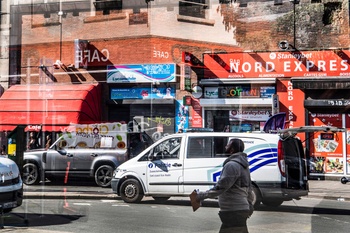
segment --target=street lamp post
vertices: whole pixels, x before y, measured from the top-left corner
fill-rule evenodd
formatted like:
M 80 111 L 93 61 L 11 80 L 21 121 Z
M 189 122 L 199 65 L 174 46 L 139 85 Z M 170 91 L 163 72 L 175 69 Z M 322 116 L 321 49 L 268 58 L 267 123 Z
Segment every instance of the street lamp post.
M 62 3 L 60 2 L 60 11 L 58 13 L 59 18 L 60 34 L 60 49 L 59 54 L 60 52 L 59 59 L 61 62 L 62 60 L 62 21 L 63 11 L 61 9 L 62 9 L 61 5 Z

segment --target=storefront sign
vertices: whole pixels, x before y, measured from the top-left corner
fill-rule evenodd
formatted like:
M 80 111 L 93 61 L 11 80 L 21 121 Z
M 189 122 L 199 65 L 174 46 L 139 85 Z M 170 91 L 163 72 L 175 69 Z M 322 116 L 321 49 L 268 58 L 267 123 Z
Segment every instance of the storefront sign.
M 271 112 L 267 110 L 233 110 L 229 111 L 229 120 L 232 121 L 267 121 L 271 115 Z
M 260 97 L 263 98 L 272 98 L 273 96 L 276 92 L 276 90 L 274 86 L 265 86 L 267 87 L 263 86 L 265 87 L 260 87 Z
M 349 50 L 329 50 L 327 51 L 300 51 L 278 52 L 261 52 L 241 53 L 241 52 L 225 54 L 204 54 L 204 63 L 210 72 L 210 75 L 205 73 L 205 77 L 213 77 L 213 73 L 218 78 L 225 78 L 270 77 L 311 77 L 315 76 L 319 77 L 326 76 L 350 76 L 350 65 L 348 59 L 350 52 Z
M 260 88 L 254 88 L 243 86 L 230 86 L 228 87 L 219 87 L 219 98 L 238 98 L 243 97 L 247 98 L 252 97 L 260 97 Z
M 112 88 L 111 91 L 111 99 L 170 99 L 175 98 L 175 89 L 170 87 L 134 87 L 130 88 Z
M 176 68 L 175 64 L 137 64 L 135 65 L 111 65 L 107 66 L 107 83 L 142 83 L 163 82 L 176 82 Z
M 218 91 L 218 87 L 205 87 L 204 90 L 204 98 L 210 98 L 215 99 L 219 98 Z
M 249 86 L 243 86 L 239 85 L 241 86 L 236 86 L 214 87 L 205 87 L 204 92 L 204 98 L 238 98 L 245 97 L 243 98 L 255 97 L 268 98 L 272 98 L 276 91 L 275 87 L 271 86 L 256 87 L 252 88 Z
M 294 127 L 303 126 L 305 123 L 305 119 L 304 114 L 305 116 L 304 108 L 300 107 L 304 104 L 305 95 L 303 91 L 298 89 L 294 89 L 292 83 L 288 80 L 280 80 L 277 84 L 277 94 L 279 98 L 279 112 L 287 112 L 286 120 L 288 123 L 288 127 Z M 300 138 L 304 139 L 306 134 L 299 134 Z

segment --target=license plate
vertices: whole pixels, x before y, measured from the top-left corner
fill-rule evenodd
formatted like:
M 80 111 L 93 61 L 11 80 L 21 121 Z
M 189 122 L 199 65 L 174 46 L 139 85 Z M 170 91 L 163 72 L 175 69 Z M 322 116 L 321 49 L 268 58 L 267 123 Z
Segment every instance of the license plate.
M 13 208 L 17 207 L 17 202 L 15 201 L 13 202 L 9 202 L 0 204 L 0 207 L 1 205 L 3 209 Z

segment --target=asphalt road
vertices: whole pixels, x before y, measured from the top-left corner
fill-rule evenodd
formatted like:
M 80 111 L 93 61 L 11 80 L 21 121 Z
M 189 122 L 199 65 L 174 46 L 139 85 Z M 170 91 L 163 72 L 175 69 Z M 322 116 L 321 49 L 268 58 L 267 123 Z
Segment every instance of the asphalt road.
M 151 198 L 146 199 L 139 204 L 129 204 L 117 199 L 68 199 L 26 199 L 24 205 L 5 215 L 4 221 L 5 225 L 1 232 L 52 233 L 64 233 L 68 232 L 81 233 L 91 232 L 106 233 L 114 232 L 119 233 L 176 233 L 207 233 L 218 232 L 220 225 L 217 202 L 212 200 L 207 201 L 194 213 L 188 200 L 171 199 L 164 204 L 157 204 Z M 350 228 L 350 202 L 313 198 L 307 198 L 297 201 L 285 202 L 282 206 L 275 208 L 264 207 L 255 211 L 252 217 L 248 220 L 248 224 L 250 233 L 260 233 L 264 232 L 275 233 L 327 233 L 332 232 L 347 233 Z

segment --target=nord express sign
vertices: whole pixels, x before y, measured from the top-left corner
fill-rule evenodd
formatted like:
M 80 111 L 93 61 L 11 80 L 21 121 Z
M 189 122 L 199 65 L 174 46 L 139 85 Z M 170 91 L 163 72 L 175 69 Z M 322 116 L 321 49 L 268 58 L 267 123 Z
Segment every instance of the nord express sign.
M 243 52 L 220 54 L 204 54 L 204 65 L 208 68 L 205 77 L 208 78 L 227 78 L 276 77 L 295 77 L 346 76 L 350 76 L 350 54 L 349 50 L 329 50 L 325 51 L 300 51 L 278 52 Z

